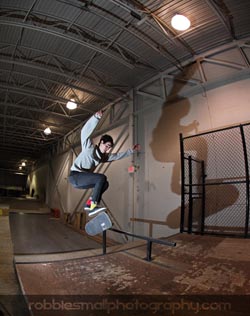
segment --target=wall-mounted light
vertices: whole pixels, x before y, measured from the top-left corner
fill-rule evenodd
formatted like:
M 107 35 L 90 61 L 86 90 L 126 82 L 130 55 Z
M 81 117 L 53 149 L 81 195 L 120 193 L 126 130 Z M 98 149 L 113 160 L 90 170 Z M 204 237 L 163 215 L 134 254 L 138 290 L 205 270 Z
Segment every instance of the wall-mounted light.
M 26 162 L 22 162 L 21 165 L 21 166 L 25 167 L 26 166 Z
M 22 170 L 22 166 L 19 166 L 19 170 Z
M 46 135 L 50 135 L 51 134 L 51 130 L 48 126 L 46 129 L 45 127 L 44 134 Z
M 67 102 L 66 107 L 71 110 L 73 110 L 77 108 L 77 104 L 76 104 L 74 99 L 69 99 L 71 100 Z
M 172 27 L 176 29 L 176 30 L 183 31 L 187 30 L 190 27 L 191 23 L 189 19 L 183 15 L 177 14 L 172 17 L 171 22 Z

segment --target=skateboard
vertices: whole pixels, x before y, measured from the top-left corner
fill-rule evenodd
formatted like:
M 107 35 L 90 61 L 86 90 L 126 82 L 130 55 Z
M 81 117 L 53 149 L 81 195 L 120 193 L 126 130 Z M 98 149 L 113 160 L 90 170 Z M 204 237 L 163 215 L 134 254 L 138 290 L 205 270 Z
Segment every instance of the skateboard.
M 112 227 L 112 223 L 107 213 L 103 212 L 102 212 L 88 222 L 85 226 L 85 230 L 87 234 L 93 236 L 103 232 L 104 231 Z

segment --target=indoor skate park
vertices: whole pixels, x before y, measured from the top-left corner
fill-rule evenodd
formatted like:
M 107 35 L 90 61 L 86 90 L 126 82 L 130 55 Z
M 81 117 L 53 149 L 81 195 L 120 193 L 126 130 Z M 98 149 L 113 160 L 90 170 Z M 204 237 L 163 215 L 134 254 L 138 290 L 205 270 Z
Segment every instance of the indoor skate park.
M 249 314 L 250 296 L 249 168 L 250 164 L 250 42 L 249 1 L 215 0 L 170 1 L 128 0 L 0 0 L 0 203 L 0 316 L 151 315 L 231 315 L 244 316 Z M 98 149 L 103 135 L 110 135 L 114 141 L 106 157 L 119 153 L 130 153 L 117 161 L 100 161 L 92 173 L 104 175 L 108 182 L 99 203 L 110 220 L 112 227 L 102 227 L 101 232 L 92 235 L 85 227 L 99 215 L 91 217 L 85 207 L 94 188 L 75 188 L 70 181 L 72 168 L 83 152 L 82 130 L 94 116 L 98 121 L 89 138 Z M 187 25 L 176 25 L 174 19 L 178 17 Z M 140 145 L 139 150 L 130 151 L 136 143 Z M 83 165 L 80 172 L 88 172 Z

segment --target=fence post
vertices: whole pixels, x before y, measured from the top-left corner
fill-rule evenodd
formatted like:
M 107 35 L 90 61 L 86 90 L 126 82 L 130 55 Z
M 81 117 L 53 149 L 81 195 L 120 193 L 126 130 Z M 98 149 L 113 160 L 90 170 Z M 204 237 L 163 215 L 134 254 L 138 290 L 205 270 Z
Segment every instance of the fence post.
M 240 126 L 240 130 L 242 139 L 243 151 L 245 165 L 246 179 L 246 209 L 245 228 L 245 238 L 249 237 L 248 236 L 249 220 L 249 173 L 248 160 L 246 143 L 243 126 L 241 124 Z
M 184 225 L 185 209 L 185 176 L 184 157 L 184 149 L 183 136 L 180 132 L 179 136 L 180 142 L 180 150 L 181 168 L 181 207 L 180 226 L 180 233 L 183 233 L 184 229 Z
M 192 229 L 193 213 L 193 199 L 192 192 L 193 194 L 193 189 L 192 184 L 193 186 L 192 177 L 192 157 L 190 156 L 188 156 L 189 175 L 189 205 L 188 222 L 188 233 L 192 233 Z
M 201 220 L 201 234 L 205 233 L 204 232 L 205 220 L 205 202 L 206 198 L 205 193 L 206 193 L 205 188 L 205 177 L 206 179 L 205 170 L 205 164 L 204 159 L 201 163 L 202 177 L 202 203 Z

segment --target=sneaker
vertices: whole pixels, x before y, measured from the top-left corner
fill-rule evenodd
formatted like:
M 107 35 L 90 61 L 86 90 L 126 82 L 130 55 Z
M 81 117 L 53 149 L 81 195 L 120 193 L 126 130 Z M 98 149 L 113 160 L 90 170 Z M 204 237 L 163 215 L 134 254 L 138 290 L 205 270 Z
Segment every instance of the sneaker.
M 89 216 L 93 216 L 102 211 L 106 210 L 106 208 L 105 207 L 101 207 L 97 205 L 97 204 L 92 201 L 91 204 L 90 209 L 89 207 L 88 214 Z
M 90 197 L 87 201 L 84 207 L 84 210 L 89 211 L 91 206 L 92 198 Z

